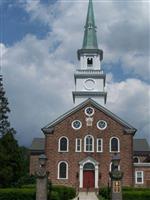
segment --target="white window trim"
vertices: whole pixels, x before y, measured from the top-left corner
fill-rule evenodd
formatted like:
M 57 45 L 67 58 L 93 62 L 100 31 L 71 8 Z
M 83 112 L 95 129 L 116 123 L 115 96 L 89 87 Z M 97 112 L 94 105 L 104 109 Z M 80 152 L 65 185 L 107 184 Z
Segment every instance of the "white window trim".
M 109 143 L 109 151 L 115 153 L 116 152 L 120 152 L 120 141 L 118 137 L 111 137 Z M 117 139 L 118 141 L 118 151 L 111 151 L 111 142 L 113 138 Z
M 104 152 L 103 151 L 103 139 L 99 138 L 97 138 L 97 152 Z M 100 139 L 101 143 L 101 150 L 99 151 L 98 148 L 99 150 L 98 146 L 98 143 Z
M 133 158 L 133 162 L 136 157 L 138 160 L 137 164 L 138 163 L 140 163 L 140 158 L 138 156 L 134 156 Z
M 86 116 L 90 116 L 89 117 L 93 116 L 95 111 L 94 108 L 90 107 L 86 107 L 85 110 L 85 112 Z M 87 111 L 88 108 L 90 108 L 94 111 L 93 112 L 92 114 L 88 114 Z
M 65 136 L 63 136 L 59 138 L 58 148 L 58 152 L 69 152 L 69 139 Z M 62 151 L 60 148 L 60 142 L 62 138 L 66 138 L 67 140 L 67 150 L 66 151 Z
M 144 184 L 144 172 L 143 171 L 135 171 L 135 184 Z M 142 176 L 141 179 L 142 177 L 142 182 L 138 182 L 137 180 L 138 176 L 137 178 L 137 173 L 139 173 L 139 172 L 143 175 Z
M 84 152 L 94 152 L 94 137 L 92 135 L 86 135 L 84 138 Z M 86 138 L 89 136 L 92 138 L 92 151 L 87 151 L 86 148 Z
M 107 128 L 107 122 L 104 120 L 99 120 L 97 123 L 97 128 L 100 130 L 105 130 Z M 106 125 L 104 128 L 99 127 L 99 122 L 101 121 L 105 122 L 105 126 Z
M 58 170 L 57 179 L 66 180 L 68 179 L 68 163 L 65 161 L 60 161 L 58 164 Z M 66 178 L 61 178 L 59 177 L 60 171 L 60 165 L 61 163 L 65 163 L 66 165 Z
M 75 152 L 82 152 L 82 139 L 80 138 L 76 138 L 75 147 Z M 79 139 L 80 143 L 80 150 L 78 150 L 77 146 L 78 147 L 77 143 L 78 145 L 78 142 L 77 142 Z
M 71 125 L 74 130 L 79 130 L 82 126 L 82 122 L 79 120 L 74 120 Z M 73 124 L 75 121 L 79 121 L 80 122 L 80 126 L 77 128 L 74 127 Z

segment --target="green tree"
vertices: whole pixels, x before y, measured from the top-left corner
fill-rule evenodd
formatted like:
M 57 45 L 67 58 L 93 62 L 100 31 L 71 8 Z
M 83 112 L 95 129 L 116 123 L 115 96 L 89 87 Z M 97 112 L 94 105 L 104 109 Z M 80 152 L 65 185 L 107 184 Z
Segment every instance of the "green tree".
M 14 129 L 10 127 L 10 123 L 8 119 L 8 114 L 10 111 L 9 107 L 7 106 L 9 105 L 8 100 L 5 96 L 5 91 L 4 91 L 2 75 L 0 75 L 0 186 L 3 187 L 11 186 L 15 185 L 19 178 L 20 178 L 22 171 L 22 161 L 21 152 L 18 144 L 17 141 L 14 136 L 15 131 Z
M 11 186 L 15 186 L 22 173 L 22 160 L 20 150 L 17 142 L 14 137 L 14 134 L 7 132 L 0 140 L 0 186 L 3 187 Z
M 0 137 L 1 137 L 5 134 L 9 132 L 9 133 L 12 132 L 10 133 L 15 133 L 15 130 L 14 129 L 10 127 L 10 122 L 8 120 L 8 114 L 10 111 L 9 107 L 7 106 L 9 105 L 8 100 L 5 96 L 5 90 L 4 92 L 3 81 L 2 83 L 3 79 L 1 74 L 0 77 Z

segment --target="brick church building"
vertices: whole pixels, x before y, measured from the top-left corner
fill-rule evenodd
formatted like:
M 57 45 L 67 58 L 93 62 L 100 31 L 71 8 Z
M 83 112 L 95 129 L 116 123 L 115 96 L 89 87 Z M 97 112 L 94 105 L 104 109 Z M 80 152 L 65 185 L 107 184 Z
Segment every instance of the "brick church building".
M 103 58 L 103 51 L 98 48 L 97 39 L 92 0 L 89 0 L 88 12 L 86 21 L 82 48 L 77 51 L 77 54 L 80 65 L 79 69 L 77 69 L 74 75 L 75 83 L 75 91 L 73 91 L 73 99 L 76 106 L 43 128 L 44 138 L 34 138 L 30 150 L 30 174 L 34 174 L 37 168 L 38 156 L 44 153 L 47 157 L 47 169 L 49 172 L 49 178 L 53 184 L 72 186 L 80 189 L 89 188 L 99 189 L 99 187 L 106 186 L 110 180 L 109 173 L 112 169 L 111 164 L 111 160 L 114 153 L 119 154 L 121 160 L 118 168 L 124 172 L 123 182 L 123 186 L 139 186 L 146 187 L 150 186 L 150 149 L 146 139 L 133 139 L 137 129 L 117 116 L 106 108 L 107 93 L 105 90 L 106 75 L 101 68 L 101 62 Z

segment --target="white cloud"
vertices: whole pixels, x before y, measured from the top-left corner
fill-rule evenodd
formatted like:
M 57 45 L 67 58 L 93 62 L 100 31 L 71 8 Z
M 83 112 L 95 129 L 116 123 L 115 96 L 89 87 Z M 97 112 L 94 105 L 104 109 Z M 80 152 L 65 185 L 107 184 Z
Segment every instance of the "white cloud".
M 118 114 L 121 118 L 125 120 L 138 129 L 137 136 L 138 137 L 147 137 L 150 143 L 150 139 L 149 130 L 148 128 L 150 124 L 150 95 L 150 85 L 144 82 L 137 79 L 127 79 L 127 80 L 119 82 L 109 82 L 108 87 L 108 98 L 107 107 L 114 112 Z
M 123 1 L 119 2 L 113 1 L 93 1 L 95 13 L 96 23 L 98 27 L 98 35 L 99 47 L 104 50 L 104 61 L 110 68 L 120 60 L 122 64 L 123 71 L 128 74 L 138 75 L 140 77 L 145 80 L 149 80 L 150 70 L 149 68 L 150 62 L 149 58 L 150 54 L 149 50 L 150 48 L 150 20 L 149 7 L 150 3 L 145 1 L 141 1 L 137 2 L 133 1 Z M 46 6 L 38 1 L 27 1 L 25 5 L 26 10 L 30 15 L 32 20 L 38 20 L 49 25 L 52 31 L 50 35 L 53 35 L 55 43 L 59 42 L 60 44 L 58 49 L 56 49 L 62 58 L 68 59 L 75 61 L 76 59 L 75 54 L 76 50 L 82 46 L 83 34 L 84 27 L 86 15 L 87 11 L 88 1 L 58 1 L 54 4 L 50 4 Z
M 17 136 L 22 143 L 28 144 L 33 137 L 40 135 L 40 130 L 45 124 L 54 119 L 58 115 L 66 111 L 69 105 L 71 108 L 72 100 L 71 91 L 73 87 L 73 70 L 74 66 L 70 62 L 55 57 L 55 54 L 50 54 L 47 40 L 38 40 L 35 36 L 29 35 L 20 42 L 16 44 L 12 47 L 6 48 L 7 49 L 3 57 L 3 66 L 4 82 L 6 91 L 9 98 L 10 106 L 12 111 L 11 116 L 11 120 L 12 124 L 18 132 Z
M 30 14 L 31 20 L 35 20 L 50 26 L 51 31 L 44 39 L 40 40 L 35 36 L 29 34 L 22 40 L 10 47 L 6 47 L 1 43 L 4 79 L 7 93 L 12 111 L 12 115 L 11 120 L 18 132 L 17 136 L 22 143 L 29 144 L 33 137 L 40 136 L 40 128 L 68 109 L 72 107 L 72 99 L 71 92 L 74 88 L 73 77 L 73 72 L 78 65 L 76 55 L 76 50 L 81 48 L 83 37 L 83 30 L 87 9 L 87 4 L 82 1 L 57 1 L 55 4 L 45 5 L 38 1 L 25 1 L 24 8 Z M 111 65 L 121 60 L 123 69 L 125 73 L 139 76 L 146 80 L 149 73 L 148 64 L 148 37 L 147 28 L 148 24 L 147 15 L 148 15 L 147 4 L 142 2 L 134 4 L 130 2 L 122 2 L 116 3 L 115 1 L 103 2 L 94 1 L 94 5 L 96 18 L 96 23 L 98 27 L 98 37 L 99 45 L 104 51 L 104 62 Z M 148 138 L 148 131 L 150 114 L 149 95 L 148 97 L 149 88 L 148 84 L 135 78 L 117 82 L 114 80 L 113 71 L 107 75 L 108 85 L 108 108 L 139 129 L 139 136 L 142 134 Z M 77 63 L 75 66 L 71 63 Z

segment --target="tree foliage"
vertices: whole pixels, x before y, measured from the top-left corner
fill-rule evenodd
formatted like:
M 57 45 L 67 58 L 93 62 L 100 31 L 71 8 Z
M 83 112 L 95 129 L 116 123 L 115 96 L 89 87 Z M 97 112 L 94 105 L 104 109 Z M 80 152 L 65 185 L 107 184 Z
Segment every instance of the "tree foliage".
M 5 96 L 5 93 L 2 81 L 2 77 L 0 74 L 0 187 L 6 187 L 15 185 L 22 173 L 23 165 L 22 166 L 23 161 L 21 155 L 21 149 L 20 149 L 16 139 L 15 139 L 14 135 L 15 131 L 14 129 L 10 127 L 10 123 L 8 119 L 8 113 L 10 112 L 8 100 Z
M 10 112 L 8 100 L 5 96 L 5 90 L 4 92 L 3 81 L 2 83 L 3 79 L 1 74 L 0 76 L 0 135 L 1 137 L 5 134 L 9 132 L 9 133 L 12 132 L 10 133 L 15 133 L 15 130 L 14 129 L 10 127 L 10 123 L 8 119 L 8 113 Z

